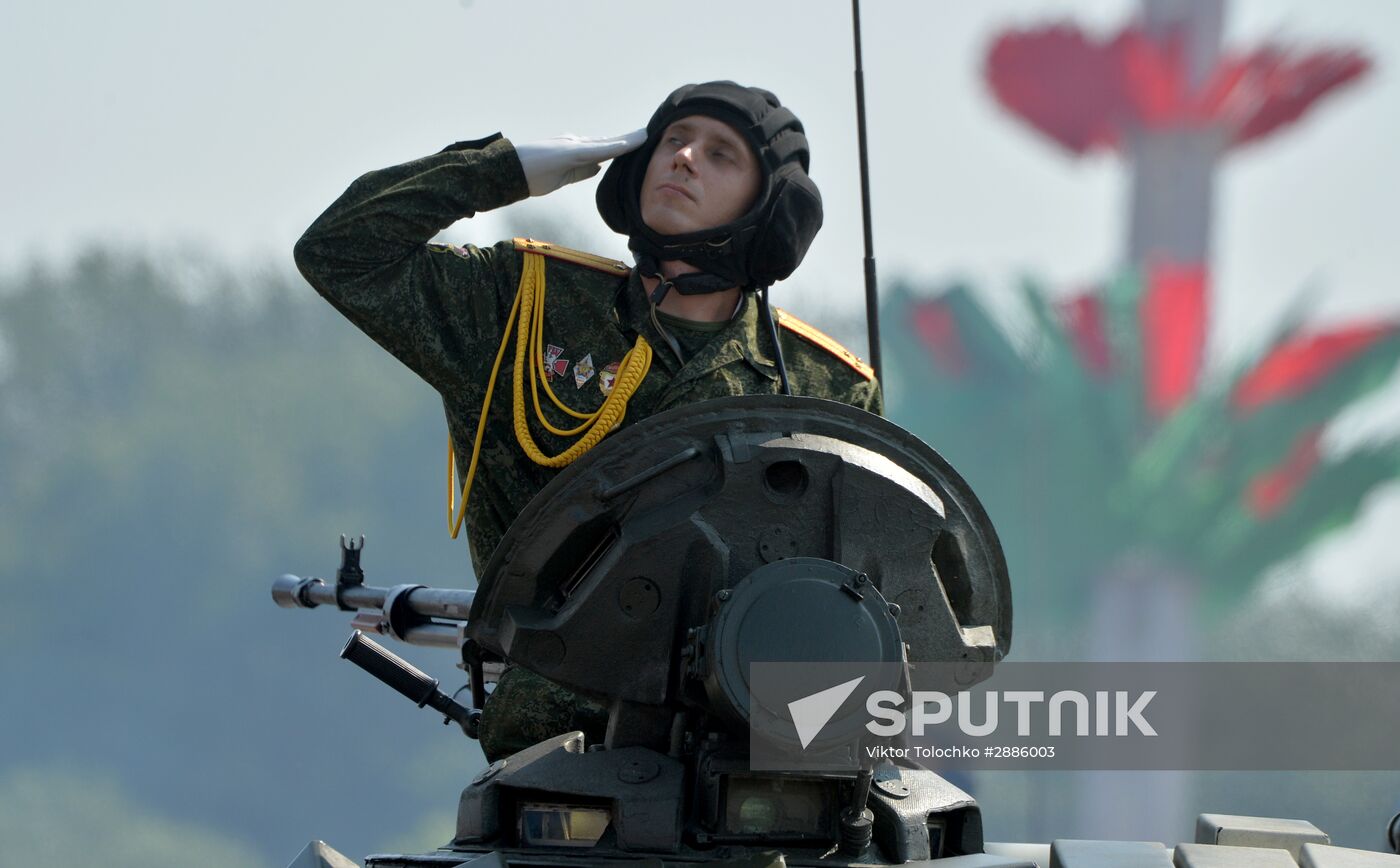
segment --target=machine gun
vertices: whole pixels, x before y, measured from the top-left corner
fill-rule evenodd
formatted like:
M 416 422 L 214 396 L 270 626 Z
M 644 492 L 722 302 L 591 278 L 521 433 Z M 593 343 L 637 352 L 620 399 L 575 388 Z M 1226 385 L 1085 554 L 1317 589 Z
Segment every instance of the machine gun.
M 273 584 L 273 597 L 281 606 L 359 611 L 344 656 L 476 737 L 493 667 L 519 665 L 607 706 L 609 723 L 602 742 L 589 745 L 581 732 L 565 732 L 491 764 L 461 794 L 455 838 L 434 854 L 370 856 L 366 865 L 594 865 L 648 858 L 650 864 L 737 863 L 780 849 L 788 865 L 887 865 L 947 857 L 950 868 L 983 852 L 980 815 L 974 799 L 929 770 L 861 759 L 851 745 L 860 715 L 839 714 L 800 749 L 790 707 L 754 695 L 749 677 L 754 663 L 883 664 L 891 674 L 886 687 L 907 692 L 909 661 L 963 662 L 984 678 L 1010 648 L 1010 588 L 1002 552 L 988 518 L 966 484 L 929 446 L 886 420 L 836 402 L 778 395 L 722 399 L 657 415 L 617 433 L 557 476 L 514 520 L 475 590 L 366 586 L 358 544 L 341 539 L 342 563 L 334 582 L 285 575 Z M 472 687 L 469 707 L 440 691 L 435 680 L 374 643 L 365 633 L 456 650 Z M 754 769 L 751 748 L 760 742 L 829 761 L 780 771 Z
M 470 738 L 478 737 L 480 708 L 484 701 L 485 674 L 479 662 L 474 666 L 463 663 L 471 675 L 470 684 L 483 693 L 473 696 L 473 708 L 465 707 L 437 688 L 440 682 L 367 637 L 362 630 L 389 636 L 407 643 L 436 647 L 470 648 L 470 644 L 460 635 L 476 592 L 468 590 L 439 590 L 420 585 L 401 585 L 390 588 L 366 587 L 359 561 L 365 538 L 350 543 L 341 535 L 342 562 L 334 585 L 328 585 L 321 579 L 283 575 L 274 582 L 272 593 L 275 603 L 285 608 L 315 608 L 323 604 L 360 612 L 351 622 L 355 629 L 340 654 L 419 705 L 430 707 L 444 714 L 444 723 L 456 722 Z

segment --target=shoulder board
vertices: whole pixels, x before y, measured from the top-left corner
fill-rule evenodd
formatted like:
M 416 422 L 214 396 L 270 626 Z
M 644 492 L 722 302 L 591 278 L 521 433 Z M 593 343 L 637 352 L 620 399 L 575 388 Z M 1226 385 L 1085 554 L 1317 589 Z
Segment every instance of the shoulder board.
M 630 267 L 620 261 L 529 238 L 516 237 L 513 242 L 517 251 L 538 253 L 547 257 L 564 261 L 620 276 L 630 272 Z
M 867 380 L 874 380 L 874 370 L 834 339 L 813 326 L 778 308 L 774 308 L 779 326 L 790 331 L 811 343 L 825 350 L 847 364 Z

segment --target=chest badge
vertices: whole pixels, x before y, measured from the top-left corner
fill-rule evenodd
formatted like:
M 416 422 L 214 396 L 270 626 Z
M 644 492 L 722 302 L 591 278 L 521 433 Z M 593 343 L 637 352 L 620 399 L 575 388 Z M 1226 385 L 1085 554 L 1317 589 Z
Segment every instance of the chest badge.
M 595 370 L 590 353 L 586 355 L 575 364 L 574 369 L 574 376 L 576 388 L 580 389 L 595 375 Z
M 543 354 L 544 365 L 548 381 L 552 382 L 555 378 L 564 376 L 568 371 L 569 360 L 561 358 L 564 348 L 549 344 Z
M 605 366 L 599 373 L 599 387 L 603 395 L 607 396 L 611 394 L 619 367 L 619 362 L 612 362 Z

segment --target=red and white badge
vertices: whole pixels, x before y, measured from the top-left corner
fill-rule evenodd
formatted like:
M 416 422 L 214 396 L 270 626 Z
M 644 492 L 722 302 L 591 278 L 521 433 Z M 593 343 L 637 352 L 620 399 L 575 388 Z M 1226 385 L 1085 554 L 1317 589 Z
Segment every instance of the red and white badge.
M 604 396 L 610 395 L 613 389 L 619 366 L 619 362 L 612 362 L 605 366 L 599 374 L 599 386 L 601 391 Z
M 567 374 L 569 360 L 560 358 L 565 350 L 561 347 L 550 344 L 546 348 L 543 354 L 543 359 L 548 381 L 552 382 L 556 376 L 562 377 Z

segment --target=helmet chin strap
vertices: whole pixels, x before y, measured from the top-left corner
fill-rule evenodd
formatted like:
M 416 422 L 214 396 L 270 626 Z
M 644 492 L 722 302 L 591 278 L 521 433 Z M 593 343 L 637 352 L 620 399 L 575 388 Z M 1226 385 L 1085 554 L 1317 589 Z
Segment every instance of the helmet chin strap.
M 661 274 L 660 264 L 654 256 L 640 253 L 637 257 L 637 267 L 640 275 L 658 280 L 658 286 L 651 292 L 650 300 L 653 305 L 659 305 L 669 291 L 673 289 L 683 295 L 698 295 L 714 293 L 730 289 L 735 285 L 732 280 L 704 272 L 687 273 L 668 278 Z
M 689 273 L 666 279 L 660 272 L 659 263 L 654 256 L 643 254 L 637 256 L 637 267 L 640 275 L 658 280 L 658 284 L 649 297 L 652 321 L 671 346 L 681 363 L 685 361 L 676 342 L 656 319 L 655 311 L 670 290 L 674 289 L 684 295 L 695 295 L 712 293 L 729 289 L 734 285 L 732 281 L 715 275 L 703 272 Z M 765 323 L 774 348 L 774 357 L 783 393 L 789 396 L 794 395 L 787 373 L 776 323 L 771 311 L 768 296 L 769 286 L 760 288 L 743 288 L 747 292 L 753 292 L 760 306 L 760 312 Z
M 649 299 L 650 305 L 654 308 L 660 305 L 668 293 L 674 286 L 671 281 L 657 275 L 644 275 L 647 276 L 657 277 L 658 283 L 656 287 L 652 292 Z
M 774 357 L 780 380 L 783 393 L 788 396 L 792 396 L 793 394 L 786 370 L 785 364 L 776 324 L 771 311 L 768 298 L 769 287 L 764 287 L 755 293 L 760 305 L 760 311 L 767 325 L 770 336 L 774 346 Z

